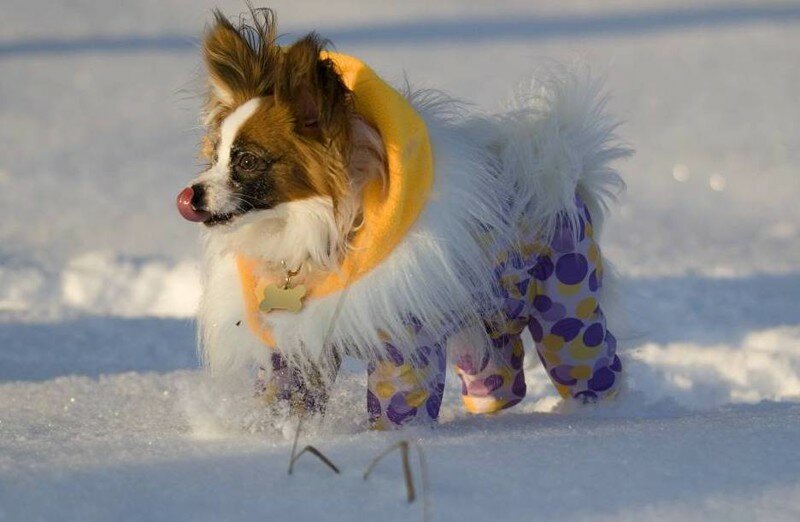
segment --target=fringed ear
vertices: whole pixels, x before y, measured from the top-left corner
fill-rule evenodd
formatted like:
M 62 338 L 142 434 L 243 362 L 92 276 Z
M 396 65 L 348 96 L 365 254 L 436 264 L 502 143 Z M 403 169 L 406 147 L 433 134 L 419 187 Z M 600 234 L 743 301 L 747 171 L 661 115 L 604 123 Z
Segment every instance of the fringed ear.
M 253 50 L 227 18 L 219 11 L 215 10 L 214 14 L 215 20 L 214 26 L 206 35 L 203 42 L 203 51 L 211 88 L 211 95 L 216 97 L 219 102 L 227 106 L 232 106 L 235 101 L 235 93 L 246 90 L 249 83 L 246 72 L 250 68 L 246 65 L 255 59 Z
M 274 88 L 274 78 L 280 69 L 281 51 L 275 43 L 276 31 L 275 19 L 272 11 L 268 9 L 251 9 L 252 25 L 248 25 L 243 22 L 237 28 L 218 10 L 214 11 L 215 22 L 213 26 L 206 34 L 203 43 L 203 52 L 208 73 L 212 100 L 229 108 L 253 97 L 271 94 Z
M 292 108 L 296 122 L 296 132 L 307 137 L 326 142 L 339 137 L 346 137 L 349 131 L 349 119 L 351 112 L 351 92 L 347 89 L 332 60 L 320 58 L 320 54 L 326 45 L 315 33 L 310 33 L 287 49 L 284 58 L 284 81 L 282 91 L 278 94 L 289 103 Z

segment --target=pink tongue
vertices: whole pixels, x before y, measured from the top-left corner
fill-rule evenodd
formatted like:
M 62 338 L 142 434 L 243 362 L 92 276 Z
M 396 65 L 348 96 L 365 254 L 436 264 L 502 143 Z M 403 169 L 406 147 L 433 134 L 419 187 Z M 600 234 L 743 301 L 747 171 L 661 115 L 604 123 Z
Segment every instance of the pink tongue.
M 178 194 L 176 202 L 178 210 L 183 218 L 189 221 L 196 222 L 203 222 L 207 220 L 212 216 L 208 211 L 199 211 L 194 208 L 192 204 L 192 199 L 194 195 L 194 191 L 191 187 L 187 187 Z

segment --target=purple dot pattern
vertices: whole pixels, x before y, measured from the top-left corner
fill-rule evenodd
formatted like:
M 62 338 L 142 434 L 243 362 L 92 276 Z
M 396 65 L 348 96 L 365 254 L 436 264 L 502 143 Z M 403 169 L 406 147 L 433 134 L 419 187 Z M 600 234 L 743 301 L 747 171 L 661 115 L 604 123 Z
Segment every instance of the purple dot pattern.
M 556 275 L 559 282 L 569 285 L 574 285 L 583 281 L 587 275 L 588 269 L 588 263 L 586 257 L 580 254 L 574 253 L 560 255 L 556 264 Z
M 283 404 L 287 405 L 294 411 L 304 411 L 310 413 L 324 413 L 329 396 L 326 387 L 320 383 L 310 385 L 299 370 L 290 366 L 279 352 L 272 352 L 270 360 L 270 371 L 263 367 L 259 368 L 255 386 L 255 395 L 264 398 L 268 403 Z
M 487 413 L 510 407 L 524 399 L 525 391 L 520 335 L 526 323 L 536 344 L 537 354 L 559 393 L 566 398 L 571 397 L 587 403 L 615 394 L 623 366 L 616 352 L 616 340 L 606 328 L 605 318 L 599 305 L 599 291 L 602 285 L 602 263 L 599 248 L 593 238 L 591 216 L 582 201 L 577 197 L 578 221 L 561 218 L 549 244 L 532 242 L 526 257 L 524 247 L 522 256 L 500 253 L 496 273 L 503 286 L 504 313 L 486 322 L 495 352 L 490 364 L 477 372 L 464 360 L 457 360 L 456 371 L 462 382 L 462 397 L 468 410 L 477 413 Z M 499 376 L 503 382 L 498 386 Z
M 492 413 L 517 405 L 526 395 L 526 386 L 523 369 L 524 350 L 520 335 L 527 326 L 535 342 L 537 354 L 558 392 L 564 397 L 590 403 L 616 394 L 623 366 L 618 356 L 616 339 L 606 328 L 606 321 L 599 303 L 603 267 L 599 249 L 593 238 L 591 217 L 584 203 L 576 197 L 578 220 L 560 218 L 552 239 L 546 244 L 533 239 L 515 251 L 497 251 L 495 274 L 500 284 L 499 309 L 495 315 L 485 319 L 487 331 L 492 341 L 490 353 L 481 360 L 474 360 L 467 350 L 452 350 L 456 358 L 455 370 L 461 381 L 462 399 L 467 411 L 474 413 Z M 428 424 L 436 421 L 443 398 L 446 367 L 444 340 L 431 339 L 418 319 L 408 318 L 408 327 L 416 346 L 413 356 L 388 342 L 384 345 L 383 358 L 368 365 L 367 411 L 371 428 L 379 430 L 389 430 L 412 424 Z M 256 385 L 258 394 L 267 394 L 302 406 L 309 411 L 322 411 L 328 393 L 308 389 L 295 371 L 288 367 L 280 354 L 274 353 L 269 381 L 260 372 Z
M 569 317 L 558 321 L 554 324 L 552 326 L 550 330 L 551 334 L 559 336 L 565 341 L 569 342 L 576 338 L 582 330 L 584 326 L 583 322 L 576 318 Z
M 435 422 L 438 417 L 443 396 L 446 371 L 446 358 L 444 346 L 440 343 L 433 342 L 421 327 L 412 329 L 418 347 L 410 360 L 406 361 L 397 348 L 387 342 L 385 359 L 368 364 L 368 378 L 367 405 L 370 427 L 375 430 L 391 430 L 412 424 L 429 424 Z
M 525 396 L 527 390 L 523 370 L 524 348 L 519 335 L 510 335 L 499 332 L 490 331 L 493 341 L 493 353 L 491 358 L 487 358 L 487 364 L 482 367 L 480 371 L 468 371 L 464 368 L 474 369 L 465 364 L 466 357 L 459 357 L 456 362 L 456 372 L 461 381 L 462 389 L 462 399 L 466 409 L 471 413 L 492 413 L 509 408 L 519 403 Z

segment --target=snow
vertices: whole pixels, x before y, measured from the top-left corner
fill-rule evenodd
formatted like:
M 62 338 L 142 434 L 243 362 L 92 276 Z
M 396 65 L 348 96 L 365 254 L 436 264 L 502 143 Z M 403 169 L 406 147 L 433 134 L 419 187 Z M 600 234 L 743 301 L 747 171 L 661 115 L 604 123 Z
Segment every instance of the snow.
M 317 445 L 343 469 L 337 477 L 312 458 L 303 457 L 291 478 L 286 473 L 295 423 L 280 412 L 268 412 L 252 397 L 250 376 L 216 379 L 197 370 L 192 315 L 198 297 L 197 232 L 173 211 L 174 194 L 196 171 L 199 54 L 194 41 L 213 3 L 182 0 L 100 3 L 84 0 L 54 4 L 7 0 L 0 22 L 0 520 L 134 520 L 317 519 L 444 520 L 500 518 L 511 520 L 795 520 L 800 519 L 800 182 L 800 109 L 795 88 L 800 82 L 800 5 L 794 3 L 662 0 L 645 4 L 631 0 L 474 3 L 408 1 L 392 6 L 355 0 L 272 3 L 291 35 L 314 27 L 391 79 L 442 88 L 489 110 L 500 107 L 517 80 L 549 60 L 587 62 L 608 80 L 611 110 L 625 121 L 621 131 L 638 155 L 621 166 L 630 190 L 605 227 L 604 250 L 623 275 L 631 328 L 625 339 L 629 389 L 616 403 L 588 408 L 560 404 L 533 357 L 529 357 L 529 398 L 517 408 L 490 418 L 465 416 L 451 375 L 440 427 L 397 435 L 365 432 L 364 373 L 354 361 L 335 387 L 330 417 L 306 424 L 300 443 Z M 424 450 L 428 500 L 406 505 L 398 456 L 391 454 L 365 483 L 361 475 L 371 459 L 401 435 Z M 240 1 L 219 4 L 231 15 L 243 10 Z

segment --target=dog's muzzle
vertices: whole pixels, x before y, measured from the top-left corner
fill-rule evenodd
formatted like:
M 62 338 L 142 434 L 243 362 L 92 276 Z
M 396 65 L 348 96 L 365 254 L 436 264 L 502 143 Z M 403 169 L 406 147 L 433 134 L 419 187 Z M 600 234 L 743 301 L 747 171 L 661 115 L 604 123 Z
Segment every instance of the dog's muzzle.
M 177 197 L 176 204 L 179 212 L 184 219 L 194 222 L 205 222 L 211 218 L 212 214 L 203 208 L 203 186 L 195 185 L 191 187 L 187 187 L 180 192 Z

